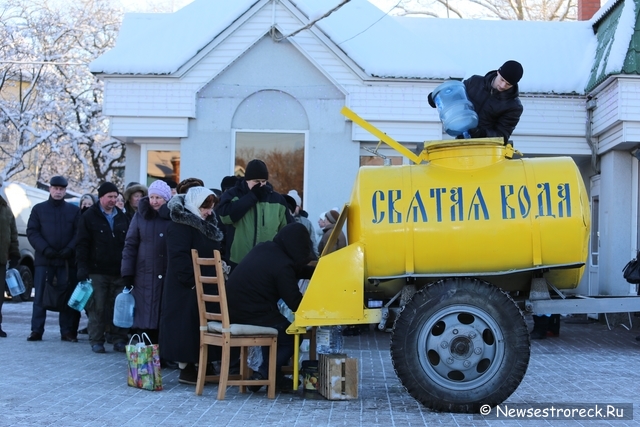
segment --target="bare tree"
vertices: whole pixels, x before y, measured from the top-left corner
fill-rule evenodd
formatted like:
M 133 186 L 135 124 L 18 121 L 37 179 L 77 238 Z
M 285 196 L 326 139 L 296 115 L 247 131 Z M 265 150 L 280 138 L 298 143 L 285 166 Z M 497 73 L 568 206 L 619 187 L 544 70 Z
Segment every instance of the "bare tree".
M 391 14 L 400 16 L 409 15 L 419 15 L 444 18 L 482 18 L 508 20 L 553 21 L 575 20 L 577 15 L 577 0 L 402 0 L 391 10 Z
M 102 180 L 118 180 L 124 165 L 124 145 L 108 136 L 108 120 L 102 113 L 103 86 L 89 71 L 87 64 L 113 46 L 122 18 L 122 11 L 112 8 L 110 0 L 75 0 L 71 2 L 61 2 L 54 0 L 3 0 L 0 4 L 0 163 L 0 175 L 33 183 L 47 180 L 51 175 L 62 174 L 69 176 L 73 188 L 84 189 L 95 189 Z

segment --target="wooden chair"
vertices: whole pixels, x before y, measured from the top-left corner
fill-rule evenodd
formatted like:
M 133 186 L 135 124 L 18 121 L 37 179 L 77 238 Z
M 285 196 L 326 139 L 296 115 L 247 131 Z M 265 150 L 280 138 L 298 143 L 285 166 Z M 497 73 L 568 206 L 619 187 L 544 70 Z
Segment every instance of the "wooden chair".
M 276 358 L 278 330 L 271 328 L 252 325 L 230 324 L 222 262 L 219 251 L 215 250 L 212 258 L 200 258 L 197 251 L 192 248 L 192 256 L 198 303 L 200 323 L 200 347 L 198 373 L 196 387 L 196 394 L 201 396 L 205 381 L 212 382 L 219 382 L 217 400 L 224 400 L 227 386 L 239 386 L 241 394 L 245 392 L 246 386 L 267 386 L 267 396 L 271 399 L 275 398 Z M 270 346 L 268 378 L 259 380 L 248 379 L 252 372 L 247 363 L 248 349 L 252 346 Z M 210 345 L 222 347 L 222 356 L 220 370 L 220 375 L 206 375 L 208 349 Z M 240 347 L 240 375 L 229 376 L 230 356 L 230 347 Z M 216 277 L 202 275 L 201 266 L 214 266 L 216 270 Z M 219 304 L 219 313 L 207 311 L 206 302 Z

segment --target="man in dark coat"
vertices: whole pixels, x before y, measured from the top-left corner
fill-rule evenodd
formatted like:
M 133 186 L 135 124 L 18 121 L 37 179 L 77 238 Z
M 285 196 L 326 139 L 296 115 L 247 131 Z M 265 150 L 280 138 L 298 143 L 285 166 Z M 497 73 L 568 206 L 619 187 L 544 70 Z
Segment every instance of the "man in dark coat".
M 231 323 L 271 327 L 278 330 L 278 343 L 276 367 L 277 374 L 276 387 L 282 390 L 290 389 L 292 385 L 290 381 L 285 380 L 280 370 L 294 354 L 294 337 L 285 332 L 291 323 L 280 313 L 277 304 L 281 298 L 293 312 L 297 310 L 302 299 L 302 295 L 298 287 L 298 280 L 305 275 L 306 265 L 314 258 L 314 254 L 309 234 L 305 226 L 299 223 L 292 223 L 281 229 L 271 241 L 258 244 L 249 252 L 231 274 L 226 284 L 227 298 Z M 255 374 L 259 378 L 267 378 L 269 349 L 265 347 L 263 351 L 263 363 Z M 261 387 L 254 387 L 254 391 Z
M 87 304 L 86 309 L 89 320 L 88 325 L 89 339 L 94 353 L 104 353 L 105 330 L 108 322 L 114 345 L 114 351 L 124 352 L 129 330 L 113 325 L 113 314 L 115 298 L 125 287 L 120 275 L 122 256 L 126 235 L 129 225 L 129 219 L 124 213 L 115 207 L 118 190 L 113 183 L 105 182 L 98 189 L 99 201 L 88 209 L 80 218 L 78 227 L 76 253 L 78 265 L 77 280 L 82 281 L 88 279 L 92 279 L 93 293 Z
M 35 276 L 34 280 L 35 296 L 32 309 L 31 332 L 27 341 L 41 341 L 45 329 L 46 311 L 43 307 L 43 295 L 47 284 L 51 286 L 55 278 L 57 286 L 67 284 L 69 293 L 76 284 L 76 262 L 75 257 L 76 231 L 80 213 L 80 208 L 64 200 L 68 183 L 63 176 L 53 176 L 50 181 L 49 191 L 50 195 L 49 200 L 36 204 L 32 209 L 27 226 L 27 236 L 35 251 Z M 65 305 L 59 315 L 59 326 L 62 341 L 77 342 L 77 333 L 80 316 L 79 312 Z
M 471 138 L 502 137 L 506 145 L 524 110 L 519 98 L 518 84 L 523 74 L 523 67 L 516 61 L 508 60 L 499 69 L 488 72 L 485 76 L 474 75 L 464 81 L 467 96 L 478 116 L 478 124 L 476 128 L 469 130 Z M 430 93 L 428 99 L 432 108 L 437 107 Z
M 6 200 L 0 196 L 0 284 L 2 284 L 2 292 L 0 295 L 0 337 L 5 337 L 8 335 L 1 329 L 2 319 L 2 307 L 4 299 L 4 290 L 6 275 L 6 264 L 9 260 L 9 268 L 17 268 L 20 258 L 18 238 L 18 233 L 14 215 Z M 0 176 L 0 188 L 3 184 L 3 178 Z

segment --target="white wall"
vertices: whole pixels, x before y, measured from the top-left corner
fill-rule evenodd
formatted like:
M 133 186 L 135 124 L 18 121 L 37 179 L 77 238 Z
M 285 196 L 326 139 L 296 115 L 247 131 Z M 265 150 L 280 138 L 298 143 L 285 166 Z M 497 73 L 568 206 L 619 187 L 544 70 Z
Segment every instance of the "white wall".
M 612 151 L 601 156 L 600 207 L 600 241 L 599 272 L 600 294 L 607 295 L 627 295 L 630 285 L 623 279 L 621 270 L 629 260 L 628 255 L 631 251 L 631 240 L 630 235 L 637 231 L 632 229 L 632 217 L 631 176 L 632 162 L 638 161 L 626 151 Z
M 218 187 L 221 178 L 233 172 L 234 151 L 233 129 L 309 132 L 305 155 L 307 159 L 305 171 L 304 207 L 312 218 L 334 206 L 341 206 L 348 201 L 359 164 L 359 144 L 351 140 L 351 126 L 339 112 L 345 104 L 345 95 L 332 83 L 289 42 L 276 43 L 269 37 L 265 37 L 199 92 L 197 102 L 197 120 L 191 120 L 188 137 L 182 141 L 182 177 L 198 176 L 204 179 L 207 186 Z

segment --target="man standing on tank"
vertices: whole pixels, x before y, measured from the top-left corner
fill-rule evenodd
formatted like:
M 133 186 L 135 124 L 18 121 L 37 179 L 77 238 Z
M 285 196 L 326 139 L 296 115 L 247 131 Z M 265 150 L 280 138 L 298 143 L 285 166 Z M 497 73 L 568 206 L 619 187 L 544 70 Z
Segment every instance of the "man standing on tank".
M 473 75 L 464 81 L 467 96 L 478 116 L 478 126 L 469 130 L 470 138 L 503 137 L 505 146 L 518 123 L 523 112 L 523 107 L 520 101 L 518 84 L 523 75 L 523 67 L 518 61 L 508 60 L 499 69 L 488 72 L 485 76 Z M 430 93 L 427 100 L 431 106 L 436 109 L 436 105 Z

